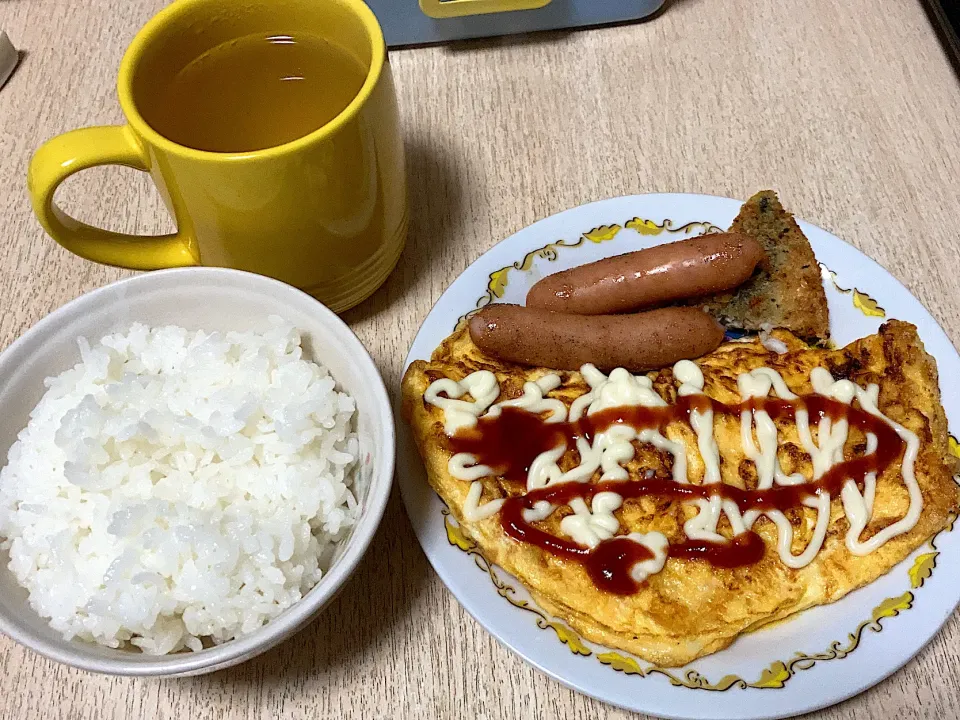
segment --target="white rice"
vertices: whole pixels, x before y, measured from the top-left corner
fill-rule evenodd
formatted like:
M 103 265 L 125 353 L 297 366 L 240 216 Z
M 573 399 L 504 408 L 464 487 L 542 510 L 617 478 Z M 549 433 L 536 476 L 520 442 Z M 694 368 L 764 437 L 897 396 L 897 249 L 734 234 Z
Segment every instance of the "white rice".
M 760 341 L 763 347 L 769 351 L 779 354 L 786 354 L 789 349 L 786 343 L 772 335 L 773 326 L 765 322 L 761 327 L 759 334 Z
M 151 655 L 201 648 L 204 641 L 220 643 L 253 631 L 301 599 L 319 580 L 339 542 L 360 516 L 352 484 L 359 445 L 353 427 L 355 400 L 339 391 L 326 368 L 303 359 L 298 331 L 278 318 L 271 318 L 271 328 L 263 334 L 190 332 L 178 327 L 149 328 L 137 323 L 126 332 L 105 337 L 93 348 L 81 337 L 81 363 L 46 383 L 48 388 L 10 452 L 0 476 L 0 548 L 10 552 L 9 568 L 29 594 L 30 605 L 67 639 L 77 637 L 115 648 L 130 642 Z

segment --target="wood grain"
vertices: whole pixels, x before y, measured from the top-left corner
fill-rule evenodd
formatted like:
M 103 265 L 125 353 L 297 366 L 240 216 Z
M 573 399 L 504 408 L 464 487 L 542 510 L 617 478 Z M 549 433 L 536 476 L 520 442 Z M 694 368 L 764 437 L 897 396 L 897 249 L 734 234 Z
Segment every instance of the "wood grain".
M 955 342 L 960 339 L 960 239 L 960 86 L 919 3 L 747 0 L 678 0 L 649 23 L 393 52 L 408 154 L 412 221 L 408 248 L 385 287 L 345 316 L 373 354 L 390 388 L 396 389 L 403 359 L 421 321 L 448 284 L 483 251 L 538 218 L 584 202 L 629 193 L 678 190 L 745 198 L 759 188 L 773 187 L 797 214 L 838 234 L 883 264 L 927 306 Z M 527 666 L 493 640 L 464 612 L 430 569 L 394 496 L 377 539 L 354 580 L 321 619 L 277 649 L 238 668 L 201 678 L 162 681 L 102 678 L 61 667 L 0 638 L 0 717 L 93 720 L 141 718 L 229 719 L 275 717 L 589 718 L 595 720 L 637 717 L 574 693 Z M 79 126 L 121 121 L 113 87 L 121 54 L 140 26 L 165 3 L 161 0 L 0 0 L 0 26 L 27 55 L 0 95 L 0 299 L 0 345 L 4 347 L 53 308 L 127 273 L 76 259 L 45 236 L 30 212 L 24 171 L 32 150 L 48 137 Z M 960 624 L 957 616 L 905 669 L 861 696 L 818 714 L 822 718 L 960 718 Z M 63 188 L 61 201 L 84 219 L 131 232 L 167 231 L 172 226 L 155 191 L 138 172 L 113 169 L 83 172 Z

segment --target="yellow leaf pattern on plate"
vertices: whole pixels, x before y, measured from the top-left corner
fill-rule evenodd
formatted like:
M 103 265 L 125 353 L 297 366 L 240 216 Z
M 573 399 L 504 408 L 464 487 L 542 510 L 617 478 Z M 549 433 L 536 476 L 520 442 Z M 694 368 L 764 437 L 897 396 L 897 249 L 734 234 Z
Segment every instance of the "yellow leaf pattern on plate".
M 594 243 L 599 243 L 613 239 L 622 229 L 620 225 L 615 224 L 600 226 L 584 233 L 584 237 Z
M 724 675 L 716 684 L 710 683 L 708 679 L 693 669 L 687 670 L 681 677 L 668 670 L 654 666 L 647 671 L 648 675 L 656 673 L 665 676 L 672 685 L 686 687 L 692 689 L 723 692 L 733 687 L 745 688 L 751 686 L 742 678 L 733 674 Z
M 948 439 L 949 451 L 958 458 L 960 458 L 960 444 L 957 439 L 951 434 Z
M 503 296 L 507 283 L 507 277 L 510 267 L 505 267 L 490 274 L 489 278 L 488 289 L 495 297 L 499 298 Z
M 717 691 L 725 691 L 735 686 L 742 688 L 746 686 L 745 680 L 736 675 L 730 674 L 725 676 L 724 676 L 714 685 L 710 684 L 704 679 L 703 689 Z
M 601 663 L 609 666 L 614 669 L 629 675 L 637 675 L 644 676 L 644 672 L 634 658 L 625 657 L 615 652 L 609 652 L 597 655 L 597 658 Z
M 871 317 L 885 317 L 885 310 L 869 295 L 854 288 L 843 288 L 837 282 L 837 274 L 832 270 L 821 263 L 821 274 L 828 278 L 838 292 L 845 294 L 852 293 L 852 299 L 853 305 L 865 315 Z
M 475 544 L 464 535 L 460 527 L 454 524 L 451 520 L 450 516 L 446 516 L 444 520 L 447 538 L 451 545 L 453 545 L 466 552 L 474 549 Z
M 776 661 L 770 665 L 767 669 L 763 670 L 759 679 L 752 686 L 759 688 L 782 688 L 786 680 L 790 679 L 790 674 L 785 665 L 782 661 Z
M 657 235 L 663 232 L 664 226 L 658 225 L 651 220 L 638 218 L 636 217 L 624 224 L 626 227 L 635 231 L 642 235 Z
M 556 632 L 558 637 L 574 654 L 588 656 L 592 654 L 591 650 L 585 646 L 576 633 L 560 623 L 545 623 Z
M 911 583 L 911 587 L 915 589 L 921 587 L 925 580 L 929 578 L 936 564 L 936 559 L 939 554 L 938 552 L 930 552 L 919 555 L 914 562 L 908 573 Z
M 860 310 L 864 315 L 874 317 L 885 317 L 885 310 L 878 305 L 877 301 L 866 294 L 854 289 L 853 294 L 853 305 Z
M 898 615 L 900 611 L 904 611 L 911 608 L 913 600 L 913 594 L 909 591 L 898 597 L 889 598 L 885 600 L 873 610 L 872 615 L 873 621 L 876 622 L 883 618 L 894 617 Z

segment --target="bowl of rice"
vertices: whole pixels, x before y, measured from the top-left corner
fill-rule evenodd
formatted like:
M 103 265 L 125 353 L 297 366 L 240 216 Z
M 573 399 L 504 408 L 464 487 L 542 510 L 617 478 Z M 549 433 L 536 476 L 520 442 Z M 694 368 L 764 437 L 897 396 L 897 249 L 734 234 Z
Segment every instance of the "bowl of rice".
M 289 285 L 258 275 L 218 268 L 186 268 L 139 275 L 90 292 L 48 315 L 0 355 L 0 631 L 47 657 L 86 670 L 119 675 L 162 676 L 201 674 L 228 667 L 269 649 L 305 625 L 337 594 L 361 559 L 379 525 L 390 492 L 395 455 L 392 407 L 375 363 L 347 325 L 321 303 Z

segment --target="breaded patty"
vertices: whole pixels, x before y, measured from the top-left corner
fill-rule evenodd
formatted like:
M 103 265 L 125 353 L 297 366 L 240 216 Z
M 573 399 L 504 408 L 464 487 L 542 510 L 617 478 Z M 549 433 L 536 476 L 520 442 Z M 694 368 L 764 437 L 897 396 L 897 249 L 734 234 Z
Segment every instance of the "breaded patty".
M 784 209 L 774 191 L 766 190 L 757 193 L 746 202 L 731 226 L 730 231 L 740 232 L 756 239 L 763 248 L 765 256 L 750 279 L 732 291 L 689 302 L 702 308 L 728 326 L 746 330 L 759 330 L 767 326 L 786 329 L 801 338 L 822 340 L 829 337 L 828 307 L 818 264 L 808 241 L 791 214 Z

